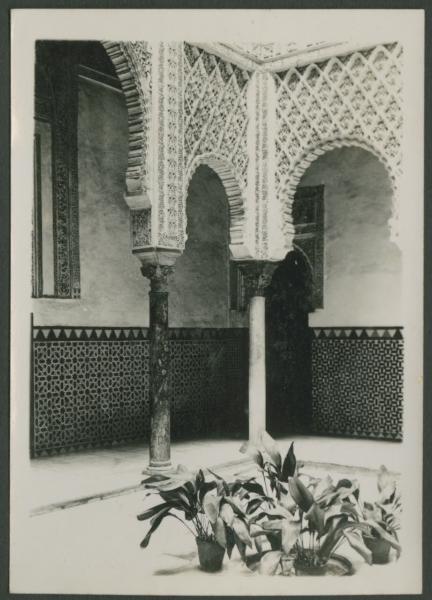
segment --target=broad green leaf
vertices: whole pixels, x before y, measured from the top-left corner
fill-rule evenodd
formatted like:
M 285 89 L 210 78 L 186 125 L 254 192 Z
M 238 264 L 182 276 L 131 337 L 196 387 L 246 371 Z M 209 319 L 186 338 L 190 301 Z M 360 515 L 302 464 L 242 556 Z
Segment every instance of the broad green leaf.
M 276 572 L 279 565 L 282 554 L 280 551 L 270 551 L 265 553 L 261 559 L 259 569 L 259 573 L 265 575 L 274 575 Z
M 358 532 L 354 531 L 344 531 L 343 534 L 345 538 L 353 549 L 361 555 L 368 564 L 372 564 L 372 552 L 365 546 L 362 536 Z
M 217 517 L 217 518 L 213 526 L 214 535 L 216 540 L 222 547 L 226 548 L 227 544 L 226 527 L 221 517 Z
M 203 507 L 204 511 L 208 518 L 210 522 L 214 524 L 217 520 L 219 515 L 219 509 L 220 503 L 222 498 L 219 496 L 215 496 L 212 494 L 207 493 L 204 497 L 203 502 Z
M 282 461 L 280 453 L 276 442 L 265 430 L 261 434 L 261 441 L 263 445 L 265 450 L 272 460 L 278 472 L 280 471 L 282 465 Z
M 300 522 L 296 522 L 292 520 L 284 519 L 282 527 L 281 543 L 283 551 L 287 556 L 296 542 L 300 534 Z
M 290 493 L 293 499 L 304 512 L 308 511 L 314 502 L 314 499 L 311 493 L 302 482 L 298 477 L 293 477 L 289 479 L 288 484 Z
M 232 507 L 229 503 L 225 502 L 223 502 L 220 508 L 220 515 L 226 524 L 230 527 L 232 526 L 235 515 L 234 511 Z
M 401 547 L 395 537 L 387 532 L 381 525 L 376 522 L 371 520 L 366 520 L 366 524 L 370 526 L 381 538 L 385 540 L 394 548 L 399 552 L 401 551 Z
M 151 526 L 145 537 L 142 541 L 140 545 L 142 548 L 146 548 L 150 541 L 152 535 L 156 530 L 159 526 L 164 518 L 169 515 L 169 508 L 160 511 L 151 521 Z
M 282 481 L 287 482 L 289 477 L 294 477 L 296 470 L 296 458 L 294 452 L 294 442 L 292 442 L 290 446 L 286 456 L 283 463 L 281 477 Z
M 136 518 L 141 521 L 149 519 L 158 513 L 162 510 L 170 506 L 171 507 L 170 503 L 165 502 L 160 504 L 159 504 L 150 508 L 143 513 L 139 514 Z
M 323 510 L 314 502 L 310 508 L 305 514 L 305 518 L 308 520 L 311 528 L 321 534 L 323 533 L 325 524 L 324 519 L 325 514 Z
M 284 522 L 287 520 L 285 519 L 276 519 L 274 520 L 269 520 L 262 523 L 259 525 L 265 530 L 278 530 L 278 531 L 282 530 Z
M 232 528 L 239 539 L 245 544 L 250 547 L 252 547 L 252 540 L 249 533 L 248 529 L 246 525 L 242 520 L 237 517 L 235 517 L 232 524 Z

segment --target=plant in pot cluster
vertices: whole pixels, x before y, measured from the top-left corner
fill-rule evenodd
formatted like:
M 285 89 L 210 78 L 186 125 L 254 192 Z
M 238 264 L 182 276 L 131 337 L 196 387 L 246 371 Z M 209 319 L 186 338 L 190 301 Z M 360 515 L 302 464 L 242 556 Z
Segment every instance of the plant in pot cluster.
M 329 478 L 322 480 L 306 476 L 299 471 L 292 443 L 283 461 L 276 443 L 267 433 L 262 436 L 262 449 L 248 445 L 242 448 L 253 458 L 274 496 L 275 500 L 273 504 L 263 498 L 250 517 L 251 535 L 259 543 L 258 552 L 246 562 L 249 567 L 262 573 L 268 574 L 303 575 L 333 574 L 342 575 L 352 573 L 352 565 L 350 561 L 336 552 L 339 546 L 346 542 L 370 564 L 372 555 L 363 542 L 361 531 L 367 531 L 360 512 L 349 502 L 358 492 L 358 485 L 342 479 L 335 487 Z
M 172 517 L 180 521 L 183 525 L 196 539 L 200 564 L 203 570 L 213 572 L 221 569 L 225 550 L 230 558 L 235 546 L 244 558 L 246 546 L 252 546 L 243 506 L 242 498 L 248 495 L 248 489 L 255 489 L 253 479 L 228 483 L 216 474 L 210 471 L 212 479 L 206 478 L 202 469 L 195 473 L 179 465 L 176 473 L 169 475 L 153 475 L 142 482 L 149 493 L 158 495 L 162 501 L 139 515 L 137 519 L 143 521 L 150 520 L 150 527 L 140 547 L 147 547 L 153 534 L 166 517 Z
M 373 503 L 364 502 L 363 509 L 364 522 L 369 527 L 363 536 L 366 545 L 370 550 L 372 554 L 372 560 L 374 564 L 384 564 L 389 562 L 391 557 L 391 551 L 393 548 L 398 559 L 401 552 L 398 536 L 398 532 L 400 528 L 400 517 L 402 510 L 401 497 L 395 481 L 384 466 L 381 466 L 378 475 L 377 482 L 377 486 L 379 494 L 379 500 Z

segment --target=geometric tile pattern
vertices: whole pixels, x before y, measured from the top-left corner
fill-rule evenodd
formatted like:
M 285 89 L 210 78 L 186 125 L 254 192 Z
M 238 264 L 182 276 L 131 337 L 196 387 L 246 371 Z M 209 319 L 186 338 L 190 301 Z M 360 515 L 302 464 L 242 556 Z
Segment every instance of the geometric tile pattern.
M 32 348 L 31 441 L 31 455 L 36 456 L 105 446 L 147 439 L 150 425 L 149 398 L 149 352 L 148 329 L 144 328 L 34 327 Z M 228 430 L 230 423 L 237 424 L 243 413 L 247 391 L 242 378 L 247 371 L 247 331 L 243 330 L 206 330 L 170 329 L 172 361 L 172 437 L 195 433 L 210 434 L 221 429 Z M 220 424 L 221 415 L 226 416 L 226 423 Z M 231 413 L 237 417 L 230 420 Z
M 403 408 L 403 343 L 402 328 L 325 328 L 312 330 L 312 380 L 313 426 L 315 432 L 348 436 L 402 440 Z
M 293 234 L 291 209 L 297 183 L 311 162 L 320 154 L 334 147 L 345 145 L 359 145 L 373 152 L 387 167 L 395 189 L 401 168 L 402 105 L 401 88 L 402 46 L 398 43 L 391 43 L 343 56 L 333 57 L 320 63 L 311 63 L 303 67 L 293 67 L 275 75 L 277 99 L 276 118 L 277 124 L 276 141 L 276 185 L 277 195 L 283 205 L 285 231 Z

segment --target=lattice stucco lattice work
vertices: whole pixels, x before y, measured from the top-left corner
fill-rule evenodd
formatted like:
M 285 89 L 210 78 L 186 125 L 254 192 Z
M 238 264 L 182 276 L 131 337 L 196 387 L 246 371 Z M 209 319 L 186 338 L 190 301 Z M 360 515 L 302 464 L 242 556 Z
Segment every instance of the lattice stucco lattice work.
M 197 156 L 210 154 L 225 159 L 232 167 L 241 188 L 245 189 L 248 162 L 246 132 L 248 120 L 246 95 L 249 78 L 248 72 L 192 45 L 185 43 L 184 48 L 185 59 L 184 64 L 185 73 L 184 84 L 185 161 L 188 181 L 192 175 L 191 168 Z
M 303 67 L 295 67 L 275 75 L 277 91 L 276 178 L 277 195 L 283 207 L 284 229 L 290 243 L 294 230 L 292 220 L 292 205 L 297 184 L 310 163 L 327 150 L 346 145 L 358 145 L 373 152 L 387 167 L 396 194 L 401 165 L 401 144 L 402 122 L 401 99 L 401 74 L 402 48 L 399 43 L 392 43 L 357 52 L 344 56 L 334 57 L 321 63 L 313 63 Z

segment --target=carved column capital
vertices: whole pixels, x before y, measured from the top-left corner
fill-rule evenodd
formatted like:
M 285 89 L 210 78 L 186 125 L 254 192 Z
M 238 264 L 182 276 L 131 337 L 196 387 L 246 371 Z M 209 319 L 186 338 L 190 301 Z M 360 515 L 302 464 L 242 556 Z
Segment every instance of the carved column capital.
M 151 292 L 168 292 L 168 278 L 174 271 L 174 265 L 169 265 L 151 264 L 147 263 L 142 265 L 141 270 L 141 274 L 150 280 L 151 288 Z
M 252 260 L 248 261 L 242 261 L 238 263 L 242 274 L 245 288 L 246 300 L 249 301 L 251 297 L 258 296 L 265 296 L 267 289 L 271 282 L 273 274 L 279 264 L 277 261 L 257 260 Z

